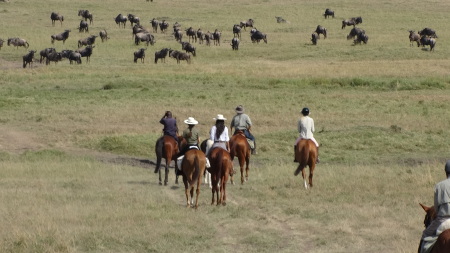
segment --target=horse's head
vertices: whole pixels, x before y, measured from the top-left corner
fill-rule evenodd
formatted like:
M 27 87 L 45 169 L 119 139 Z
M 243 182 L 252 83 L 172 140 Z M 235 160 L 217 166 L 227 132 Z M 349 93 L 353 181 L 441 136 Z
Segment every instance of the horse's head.
M 426 213 L 424 220 L 424 225 L 426 229 L 436 217 L 436 211 L 434 207 L 435 206 L 428 207 L 420 203 L 419 203 L 422 208 L 423 208 Z

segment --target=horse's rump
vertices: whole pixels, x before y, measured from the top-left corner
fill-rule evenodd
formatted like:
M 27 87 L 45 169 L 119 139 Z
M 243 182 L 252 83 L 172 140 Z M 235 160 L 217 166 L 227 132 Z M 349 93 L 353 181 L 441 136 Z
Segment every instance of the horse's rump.
M 308 139 L 302 139 L 297 143 L 297 147 L 295 151 L 295 157 L 296 159 L 300 164 L 299 168 L 295 171 L 295 175 L 297 175 L 307 166 L 311 167 L 314 163 L 315 164 L 317 157 L 317 148 L 312 140 Z
M 206 158 L 203 152 L 197 149 L 189 149 L 185 154 L 182 164 L 181 168 L 187 178 L 190 185 L 192 185 L 196 184 L 199 178 L 203 173 L 206 166 Z

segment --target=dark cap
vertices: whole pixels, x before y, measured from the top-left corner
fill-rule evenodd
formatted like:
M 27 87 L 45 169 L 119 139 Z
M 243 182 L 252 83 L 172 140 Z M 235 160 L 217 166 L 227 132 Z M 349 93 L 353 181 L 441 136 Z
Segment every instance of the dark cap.
M 235 110 L 237 114 L 238 113 L 239 115 L 239 113 L 243 113 L 244 111 L 244 109 L 242 105 L 238 105 L 240 106 L 237 106 Z
M 445 172 L 448 174 L 450 174 L 450 160 L 447 160 L 446 164 L 445 165 Z

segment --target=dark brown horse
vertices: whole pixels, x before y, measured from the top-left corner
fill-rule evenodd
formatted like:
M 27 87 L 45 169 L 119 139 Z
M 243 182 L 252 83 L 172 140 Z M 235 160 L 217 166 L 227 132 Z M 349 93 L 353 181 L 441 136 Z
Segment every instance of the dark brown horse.
M 239 162 L 241 175 L 241 184 L 242 184 L 246 181 L 248 181 L 248 177 L 250 157 L 251 151 L 250 146 L 247 140 L 247 139 L 242 131 L 237 131 L 236 134 L 231 137 L 230 142 L 230 155 L 232 160 L 234 160 L 235 155 L 237 157 Z M 244 176 L 244 165 L 246 165 L 245 168 L 245 179 Z M 231 181 L 233 184 L 233 178 L 231 175 Z
M 317 148 L 313 141 L 308 139 L 301 139 L 296 146 L 295 155 L 296 161 L 298 161 L 299 165 L 296 170 L 294 174 L 296 177 L 301 171 L 303 176 L 304 184 L 305 188 L 308 189 L 308 185 L 306 181 L 305 167 L 308 166 L 310 170 L 309 179 L 309 186 L 312 187 L 313 185 L 312 180 L 315 167 L 318 154 Z
M 183 160 L 181 166 L 183 173 L 183 180 L 185 187 L 185 192 L 187 204 L 187 207 L 194 206 L 196 210 L 198 206 L 198 199 L 200 192 L 200 188 L 202 177 L 206 167 L 206 157 L 204 153 L 200 150 L 196 149 L 191 149 L 186 152 Z M 196 185 L 196 196 L 195 203 L 194 205 L 193 196 L 194 188 Z M 189 200 L 189 194 L 191 199 Z
M 158 173 L 159 171 L 159 184 L 162 185 L 161 172 L 160 170 L 162 158 L 164 158 L 166 162 L 165 167 L 165 176 L 164 185 L 167 185 L 168 181 L 169 166 L 171 162 L 176 156 L 178 152 L 178 144 L 174 137 L 164 135 L 157 140 L 155 147 L 155 151 L 157 158 L 157 162 L 154 173 Z
M 450 229 L 447 229 L 442 232 L 438 237 L 436 242 L 433 247 L 430 253 L 446 253 L 450 252 Z M 424 205 L 419 203 L 425 211 L 426 213 L 424 221 L 425 228 L 426 226 L 427 228 L 436 217 L 436 212 L 434 206 L 428 207 Z
M 215 204 L 215 193 L 217 197 L 217 205 L 226 205 L 226 186 L 228 179 L 230 175 L 233 171 L 233 166 L 230 154 L 229 152 L 219 147 L 215 147 L 217 148 L 212 149 L 209 155 L 209 159 L 211 164 L 211 167 L 207 169 L 211 174 L 212 188 L 212 200 L 211 205 Z M 220 197 L 218 196 L 220 191 Z

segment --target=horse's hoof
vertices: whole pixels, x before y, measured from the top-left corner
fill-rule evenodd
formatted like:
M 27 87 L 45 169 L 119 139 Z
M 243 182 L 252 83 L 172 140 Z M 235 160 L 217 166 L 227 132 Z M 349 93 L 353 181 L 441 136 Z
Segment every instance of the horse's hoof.
M 223 202 L 222 205 L 225 206 L 226 206 L 226 202 Z
M 162 185 L 162 182 L 159 182 L 159 185 Z
M 158 169 L 155 169 L 154 172 L 155 174 L 158 173 Z
M 166 182 L 164 182 L 164 185 L 167 186 L 169 184 Z

